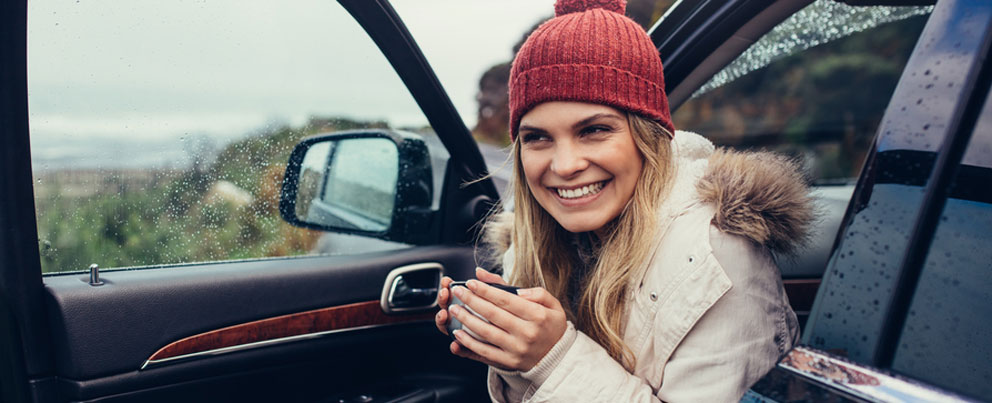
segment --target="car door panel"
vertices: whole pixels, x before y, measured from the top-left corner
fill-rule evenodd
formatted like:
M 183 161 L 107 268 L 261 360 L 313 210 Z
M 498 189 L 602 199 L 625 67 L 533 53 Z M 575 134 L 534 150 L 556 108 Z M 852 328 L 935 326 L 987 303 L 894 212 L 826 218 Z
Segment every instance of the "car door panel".
M 339 334 L 330 337 L 257 349 L 198 361 L 189 361 L 151 370 L 130 372 L 83 381 L 59 379 L 60 400 L 107 401 L 173 401 L 194 398 L 205 401 L 317 401 L 339 395 L 383 393 L 389 391 L 404 392 L 422 389 L 440 395 L 454 395 L 462 398 L 437 401 L 464 401 L 478 400 L 480 391 L 484 391 L 485 367 L 447 354 L 447 339 L 439 336 L 433 324 L 423 323 Z
M 47 303 L 53 333 L 57 372 L 67 397 L 86 399 L 197 381 L 181 388 L 224 381 L 240 371 L 249 379 L 255 371 L 293 366 L 276 372 L 300 374 L 322 366 L 321 361 L 340 363 L 316 373 L 335 379 L 353 379 L 343 385 L 368 383 L 398 368 L 419 367 L 418 371 L 395 373 L 479 373 L 464 368 L 466 363 L 454 363 L 447 351 L 448 340 L 434 329 L 431 310 L 395 315 L 383 314 L 379 302 L 388 273 L 395 268 L 428 261 L 442 264 L 446 275 L 467 279 L 476 265 L 472 248 L 436 246 L 360 255 L 295 258 L 107 272 L 102 275 L 103 286 L 90 286 L 86 275 L 64 275 L 45 278 Z M 268 319 L 268 338 L 256 325 L 234 336 L 244 340 L 226 340 L 228 344 L 207 348 L 183 360 L 166 360 L 141 370 L 146 361 L 165 346 L 188 337 L 225 328 L 230 329 Z M 331 326 L 303 328 L 291 339 L 281 332 L 288 316 L 316 310 L 333 316 Z M 358 306 L 357 318 L 346 319 L 340 312 Z M 350 376 L 334 375 L 345 370 Z

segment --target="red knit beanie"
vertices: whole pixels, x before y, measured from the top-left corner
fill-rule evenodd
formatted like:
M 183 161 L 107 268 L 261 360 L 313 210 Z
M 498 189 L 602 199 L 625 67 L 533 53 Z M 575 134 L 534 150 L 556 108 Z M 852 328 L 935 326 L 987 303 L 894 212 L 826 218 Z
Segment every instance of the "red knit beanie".
M 509 99 L 511 140 L 516 137 L 521 117 L 540 103 L 551 101 L 576 101 L 603 104 L 638 114 L 657 121 L 674 134 L 664 85 L 662 64 L 658 52 L 644 30 L 636 23 L 623 15 L 626 5 L 626 0 L 557 0 L 555 7 L 556 17 L 543 24 L 529 36 L 520 49 L 513 63 L 509 81 Z

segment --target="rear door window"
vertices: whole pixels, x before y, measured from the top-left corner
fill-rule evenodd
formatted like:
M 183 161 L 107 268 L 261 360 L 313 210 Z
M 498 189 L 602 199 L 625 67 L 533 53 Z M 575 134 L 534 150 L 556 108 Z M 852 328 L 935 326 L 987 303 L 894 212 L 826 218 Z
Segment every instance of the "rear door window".
M 767 148 L 802 157 L 808 162 L 815 179 L 826 181 L 856 177 L 900 76 L 933 7 L 850 6 L 833 0 L 818 0 L 788 18 L 763 36 L 736 59 L 712 78 L 674 112 L 673 118 L 677 128 L 698 132 L 718 144 L 740 148 Z

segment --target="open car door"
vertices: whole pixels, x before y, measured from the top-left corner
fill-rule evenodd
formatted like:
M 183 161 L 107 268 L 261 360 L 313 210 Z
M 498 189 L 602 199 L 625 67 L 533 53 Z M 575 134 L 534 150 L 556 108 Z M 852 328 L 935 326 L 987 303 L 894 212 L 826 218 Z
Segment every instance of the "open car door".
M 450 355 L 447 338 L 433 327 L 434 299 L 440 274 L 462 279 L 473 276 L 475 225 L 498 197 L 491 178 L 470 183 L 487 173 L 479 150 L 412 37 L 387 1 L 344 0 L 307 5 L 293 14 L 279 14 L 289 7 L 228 4 L 173 5 L 173 15 L 157 4 L 72 5 L 62 10 L 30 9 L 27 1 L 4 1 L 0 7 L 0 168 L 0 356 L 0 400 L 7 402 L 52 401 L 473 401 L 486 399 L 484 365 Z M 432 183 L 417 225 L 398 229 L 386 211 L 385 228 L 398 235 L 388 242 L 296 229 L 279 221 L 278 196 L 283 167 L 294 144 L 307 135 L 346 129 L 394 130 L 399 126 L 430 147 L 427 161 Z M 203 101 L 229 91 L 250 103 L 256 94 L 236 92 L 259 83 L 264 98 L 292 94 L 277 103 L 290 104 L 313 93 L 322 96 L 316 103 L 327 106 L 301 125 L 267 125 L 250 136 L 224 140 L 229 144 L 213 145 L 216 157 L 178 166 L 140 163 L 147 156 L 124 137 L 99 143 L 109 157 L 94 164 L 58 165 L 62 162 L 100 156 L 67 154 L 47 161 L 41 152 L 48 141 L 75 143 L 73 127 L 58 133 L 42 118 L 53 104 L 85 99 L 75 111 L 84 116 L 111 108 L 111 100 L 100 98 L 101 89 L 124 85 L 136 111 L 154 92 L 142 92 L 198 73 L 195 97 L 176 89 L 167 107 L 194 114 Z M 47 60 L 60 60 L 79 69 L 94 68 L 86 60 L 112 55 L 124 70 L 103 76 L 99 68 L 88 70 L 93 86 L 82 88 L 45 81 L 43 72 L 28 78 L 28 64 L 45 71 Z M 151 124 L 127 117 L 111 125 L 140 138 L 162 127 L 168 139 L 185 136 L 180 118 Z M 60 39 L 72 43 L 74 32 L 92 32 L 91 48 L 47 47 L 40 38 L 60 29 L 76 30 Z M 159 43 L 130 41 L 128 29 L 165 29 Z M 258 62 L 267 70 L 265 76 L 239 77 L 243 65 Z M 230 20 L 255 17 L 252 31 L 231 32 Z M 382 111 L 394 102 L 413 119 L 395 120 Z M 326 52 L 333 55 L 308 68 L 307 52 Z M 312 69 L 322 71 L 321 82 L 301 82 Z M 335 254 L 293 256 L 329 247 Z M 175 49 L 193 50 L 187 57 L 172 57 Z M 253 40 L 268 47 L 245 52 Z M 128 27 L 130 18 L 154 17 Z M 127 52 L 152 49 L 146 58 Z M 116 15 L 127 18 L 104 20 L 86 18 Z M 216 38 L 231 39 L 224 46 L 213 44 Z M 61 53 L 58 59 L 45 59 L 46 52 Z M 404 287 L 419 298 L 400 295 Z M 102 208 L 106 215 L 86 215 Z M 168 249 L 180 242 L 186 249 Z

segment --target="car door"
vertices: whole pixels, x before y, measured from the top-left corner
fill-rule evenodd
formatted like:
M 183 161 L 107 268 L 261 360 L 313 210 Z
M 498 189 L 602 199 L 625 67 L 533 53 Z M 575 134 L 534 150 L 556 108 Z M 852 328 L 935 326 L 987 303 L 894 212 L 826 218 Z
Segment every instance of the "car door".
M 787 288 L 797 280 L 817 284 L 823 275 L 814 305 L 806 292 L 807 323 L 801 346 L 795 348 L 744 397 L 744 401 L 962 401 L 989 400 L 988 301 L 988 236 L 988 191 L 980 182 L 988 180 L 989 65 L 990 8 L 987 2 L 946 0 L 935 2 L 816 1 L 812 2 L 688 2 L 689 8 L 678 7 L 653 30 L 656 42 L 672 62 L 666 64 L 666 79 L 677 81 L 669 84 L 676 124 L 692 127 L 740 147 L 775 147 L 767 138 L 790 131 L 767 129 L 792 126 L 791 134 L 806 140 L 829 136 L 827 118 L 808 117 L 782 107 L 782 101 L 803 93 L 801 101 L 844 101 L 827 103 L 829 115 L 850 122 L 843 138 L 864 143 L 855 173 L 860 177 L 852 199 L 837 200 L 842 209 L 824 209 L 823 214 L 835 214 L 835 226 L 813 248 L 826 248 L 817 273 L 786 264 L 783 268 Z M 819 37 L 807 51 L 816 57 L 814 68 L 803 72 L 793 55 L 768 64 L 784 49 L 790 49 L 824 29 L 854 39 L 836 47 Z M 867 38 L 856 32 L 873 18 L 846 19 L 874 8 L 885 21 Z M 843 56 L 831 50 L 861 50 L 873 40 L 884 41 L 885 48 Z M 781 26 L 798 17 L 801 29 L 784 36 L 769 24 Z M 817 87 L 806 83 L 833 70 L 845 73 Z M 915 27 L 914 34 L 890 35 L 901 25 Z M 857 123 L 863 113 L 876 116 L 873 126 Z M 785 125 L 755 121 L 788 115 Z M 732 137 L 740 132 L 760 134 L 756 139 Z M 762 42 L 777 35 L 780 40 L 763 49 Z M 795 309 L 801 313 L 793 292 L 789 295 Z M 836 158 L 830 168 L 849 162 Z
M 753 401 L 788 401 L 796 398 L 881 401 L 987 401 L 992 398 L 989 338 L 989 251 L 990 195 L 988 190 L 992 111 L 989 95 L 990 67 L 987 57 L 992 36 L 992 8 L 987 2 L 939 1 L 896 89 L 848 210 L 803 341 L 807 346 L 795 349 L 754 388 Z
M 471 401 L 485 399 L 485 366 L 449 354 L 448 340 L 433 327 L 433 303 L 418 302 L 392 310 L 389 290 L 401 281 L 420 284 L 418 292 L 434 295 L 440 274 L 466 280 L 478 264 L 473 247 L 478 221 L 499 198 L 484 163 L 479 150 L 412 37 L 387 1 L 313 2 L 289 17 L 279 13 L 292 7 L 212 3 L 182 4 L 175 15 L 156 2 L 62 7 L 53 11 L 24 1 L 2 2 L 0 120 L 4 175 L 0 175 L 0 310 L 2 361 L 0 401 Z M 440 145 L 430 214 L 414 241 L 374 245 L 355 238 L 350 253 L 303 256 L 323 235 L 291 228 L 278 220 L 278 184 L 290 147 L 305 135 L 335 130 L 403 127 Z M 302 123 L 265 122 L 244 137 L 225 138 L 225 145 L 186 130 L 182 123 L 218 103 L 228 105 L 277 99 L 275 104 L 291 105 L 310 94 L 322 95 L 312 105 L 333 105 Z M 172 159 L 169 147 L 130 142 L 135 137 L 152 137 L 161 129 L 166 143 L 179 140 L 193 158 L 181 163 Z M 97 132 L 120 132 L 113 139 L 79 141 L 74 135 L 97 116 L 110 119 Z M 407 122 L 378 118 L 389 105 L 400 103 L 419 116 Z M 200 69 L 220 68 L 180 88 L 190 65 Z M 84 70 L 87 84 L 78 87 L 58 80 Z M 338 52 L 333 45 L 366 43 L 362 52 Z M 396 84 L 386 96 L 375 93 L 379 81 Z M 179 111 L 163 120 L 144 119 L 160 110 Z M 253 40 L 266 44 L 266 51 L 242 51 Z M 279 43 L 279 34 L 296 29 L 303 33 Z M 365 69 L 381 72 L 375 79 L 364 79 Z M 219 124 L 238 127 L 241 115 Z M 75 151 L 45 155 L 59 146 Z M 177 56 L 173 49 L 194 50 L 190 55 Z M 118 85 L 129 90 L 104 97 Z M 92 17 L 101 22 L 80 29 Z M 45 47 L 63 41 L 77 45 Z M 102 58 L 110 64 L 88 64 Z

